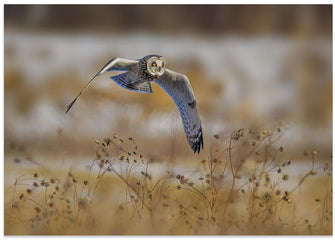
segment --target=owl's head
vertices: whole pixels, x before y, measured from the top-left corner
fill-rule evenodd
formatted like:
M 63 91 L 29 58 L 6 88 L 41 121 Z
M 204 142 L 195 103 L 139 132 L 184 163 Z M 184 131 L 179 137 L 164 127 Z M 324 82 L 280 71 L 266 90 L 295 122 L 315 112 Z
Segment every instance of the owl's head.
M 154 56 L 150 56 L 147 61 L 147 68 L 150 74 L 157 78 L 163 75 L 165 71 L 165 61 L 163 57 L 156 55 L 152 55 Z

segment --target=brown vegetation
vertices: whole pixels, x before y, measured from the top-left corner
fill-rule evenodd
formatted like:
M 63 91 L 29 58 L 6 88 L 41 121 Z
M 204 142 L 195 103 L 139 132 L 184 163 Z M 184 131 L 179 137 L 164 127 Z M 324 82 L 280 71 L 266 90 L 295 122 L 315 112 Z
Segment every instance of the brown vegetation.
M 153 168 L 154 164 L 139 151 L 136 141 L 132 138 L 123 139 L 116 135 L 96 142 L 95 156 L 90 165 L 83 171 L 70 170 L 66 172 L 55 169 L 47 171 L 35 164 L 31 171 L 23 176 L 18 175 L 13 183 L 5 188 L 5 235 L 18 234 L 240 234 L 332 234 L 332 170 L 331 161 L 320 161 L 317 151 L 304 152 L 305 158 L 310 161 L 311 167 L 307 172 L 298 173 L 299 169 L 294 161 L 285 156 L 285 146 L 276 146 L 277 142 L 286 130 L 282 123 L 272 129 L 252 130 L 239 129 L 228 135 L 214 134 L 209 157 L 193 164 L 191 173 L 180 168 L 168 169 L 161 173 Z M 17 166 L 27 160 L 15 158 L 14 161 Z M 31 159 L 27 159 L 29 164 L 34 164 Z M 296 174 L 289 173 L 293 169 Z

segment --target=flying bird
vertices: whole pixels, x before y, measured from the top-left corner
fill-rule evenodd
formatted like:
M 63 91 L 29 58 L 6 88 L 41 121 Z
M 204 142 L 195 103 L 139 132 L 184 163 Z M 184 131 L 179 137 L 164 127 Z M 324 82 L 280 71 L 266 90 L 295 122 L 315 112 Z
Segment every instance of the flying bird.
M 130 60 L 119 58 L 115 58 L 111 60 L 97 73 L 93 77 L 84 87 L 74 100 L 68 105 L 65 114 L 69 111 L 78 98 L 86 89 L 93 80 L 99 75 L 107 72 L 116 71 L 124 71 L 121 74 L 109 77 L 122 87 L 131 91 L 142 93 L 152 93 L 151 81 L 158 84 L 173 100 L 177 106 L 181 116 L 186 137 L 194 153 L 199 153 L 201 148 L 203 149 L 203 135 L 200 117 L 197 108 L 197 103 L 190 83 L 188 79 L 185 75 L 172 71 L 166 68 L 166 61 L 162 56 L 156 55 L 149 55 L 137 60 Z

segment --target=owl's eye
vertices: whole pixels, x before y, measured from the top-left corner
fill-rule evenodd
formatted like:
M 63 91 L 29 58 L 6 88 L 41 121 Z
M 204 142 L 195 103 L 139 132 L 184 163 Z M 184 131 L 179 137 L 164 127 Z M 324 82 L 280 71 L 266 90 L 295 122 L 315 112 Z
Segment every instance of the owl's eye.
M 153 61 L 152 66 L 156 67 L 158 65 L 154 62 Z

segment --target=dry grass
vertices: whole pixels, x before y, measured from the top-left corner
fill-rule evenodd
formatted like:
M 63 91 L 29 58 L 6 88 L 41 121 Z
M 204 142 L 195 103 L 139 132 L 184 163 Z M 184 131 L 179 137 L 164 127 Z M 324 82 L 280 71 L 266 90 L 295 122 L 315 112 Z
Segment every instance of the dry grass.
M 285 148 L 276 144 L 286 129 L 279 124 L 272 129 L 250 130 L 239 129 L 228 135 L 220 134 L 214 135 L 209 158 L 195 164 L 191 173 L 180 168 L 170 169 L 163 171 L 153 170 L 155 166 L 138 149 L 134 138 L 122 139 L 116 135 L 96 142 L 95 156 L 87 170 L 65 172 L 60 170 L 46 171 L 34 164 L 34 169 L 22 176 L 17 176 L 12 185 L 5 187 L 5 234 L 165 234 L 310 234 L 327 235 L 332 234 L 332 171 L 331 162 L 325 164 L 315 151 L 306 152 L 304 156 L 311 166 L 307 172 L 291 175 L 292 169 L 297 172 L 295 162 L 285 157 Z M 16 164 L 22 164 L 18 159 Z

